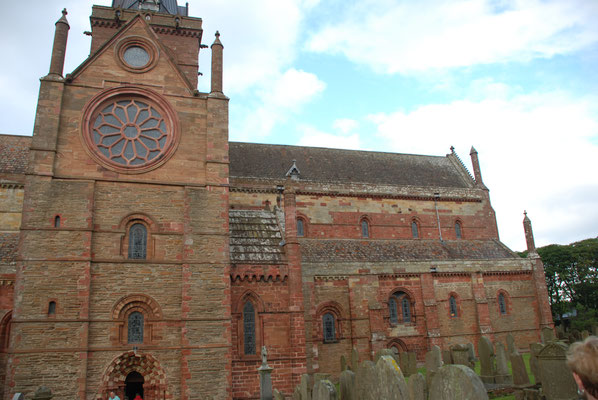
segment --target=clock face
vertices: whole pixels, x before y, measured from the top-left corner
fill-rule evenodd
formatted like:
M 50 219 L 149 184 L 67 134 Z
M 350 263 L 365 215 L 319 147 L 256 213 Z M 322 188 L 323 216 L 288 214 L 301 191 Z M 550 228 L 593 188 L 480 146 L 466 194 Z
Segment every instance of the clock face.
M 138 173 L 153 169 L 167 160 L 175 150 L 178 140 L 176 115 L 166 101 L 157 94 L 141 88 L 118 88 L 109 90 L 93 99 L 86 109 L 83 124 L 83 135 L 86 146 L 93 158 L 101 164 L 111 169 L 127 173 Z

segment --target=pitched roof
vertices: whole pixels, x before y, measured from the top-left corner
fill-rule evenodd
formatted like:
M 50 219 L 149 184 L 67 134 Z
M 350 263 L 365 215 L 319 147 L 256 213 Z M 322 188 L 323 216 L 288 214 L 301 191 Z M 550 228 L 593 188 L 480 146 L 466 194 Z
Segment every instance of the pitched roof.
M 11 174 L 24 174 L 28 165 L 29 153 L 29 149 L 31 142 L 31 136 L 0 135 L 0 175 Z
M 517 258 L 519 257 L 498 241 L 494 240 L 460 240 L 448 241 L 411 239 L 399 240 L 327 240 L 301 239 L 300 243 L 302 258 L 302 262 L 388 262 L 433 260 L 437 261 L 444 260 L 475 260 Z
M 324 148 L 250 143 L 229 142 L 230 178 L 254 178 L 283 180 L 295 160 L 300 174 L 299 179 L 320 182 L 337 182 L 383 184 L 405 186 L 467 188 L 473 183 L 466 180 L 466 174 L 447 157 L 403 154 L 367 151 L 344 150 Z
M 283 258 L 283 252 L 281 244 L 282 240 L 282 235 L 275 214 L 269 211 L 261 210 L 229 210 L 230 244 L 230 259 L 232 263 L 274 263 L 281 262 Z

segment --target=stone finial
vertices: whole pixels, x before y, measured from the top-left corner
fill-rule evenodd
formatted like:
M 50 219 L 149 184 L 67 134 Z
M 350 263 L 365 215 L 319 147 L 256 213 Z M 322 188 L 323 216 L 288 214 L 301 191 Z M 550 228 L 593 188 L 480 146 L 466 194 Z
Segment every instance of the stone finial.
M 68 34 L 70 27 L 66 17 L 68 13 L 65 7 L 62 12 L 62 17 L 55 23 L 55 33 L 53 47 L 51 57 L 50 69 L 48 75 L 54 79 L 62 80 Z
M 223 46 L 219 38 L 220 38 L 220 34 L 219 31 L 216 31 L 215 35 L 215 39 L 212 45 L 212 46 L 217 45 Z
M 524 216 L 523 223 L 528 253 L 528 256 L 537 255 L 537 254 L 533 232 L 531 221 L 528 216 L 526 211 L 524 211 Z
M 66 8 L 65 7 L 62 11 L 62 16 L 56 23 L 56 24 L 61 23 L 65 23 L 68 27 L 69 25 L 68 21 L 66 17 L 68 14 L 68 12 Z
M 472 145 L 470 153 L 474 174 L 474 178 L 477 186 L 481 187 L 482 188 L 486 188 L 484 184 L 482 179 L 481 170 L 478 157 L 478 153 L 474 147 Z
M 450 148 L 451 153 L 455 153 L 455 148 L 456 147 L 452 146 Z
M 211 46 L 212 53 L 211 74 L 211 92 L 217 96 L 222 96 L 223 90 L 223 46 L 219 38 L 220 34 L 217 30 L 215 36 L 216 37 L 214 42 Z

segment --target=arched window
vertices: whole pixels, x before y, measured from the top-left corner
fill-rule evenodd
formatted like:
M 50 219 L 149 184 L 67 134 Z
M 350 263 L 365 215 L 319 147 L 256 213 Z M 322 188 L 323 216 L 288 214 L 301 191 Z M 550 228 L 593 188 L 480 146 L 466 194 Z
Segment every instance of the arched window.
M 54 301 L 50 301 L 48 305 L 48 315 L 55 315 L 56 313 L 56 302 Z
M 144 315 L 140 312 L 136 311 L 129 314 L 128 319 L 128 343 L 143 343 L 144 325 Z
M 498 299 L 499 307 L 500 314 L 505 315 L 507 314 L 507 310 L 506 301 L 505 297 L 503 293 L 499 293 Z
M 361 234 L 363 238 L 369 238 L 369 225 L 368 221 L 364 218 L 361 222 Z
M 399 291 L 392 294 L 389 300 L 389 318 L 391 323 L 405 323 L 412 322 L 411 301 L 409 297 L 404 291 Z
M 299 218 L 297 220 L 297 236 L 299 237 L 303 237 L 305 234 L 304 223 L 303 219 Z
M 131 227 L 129 231 L 129 238 L 128 259 L 146 259 L 147 249 L 147 229 L 143 224 L 139 223 L 134 223 Z
M 59 228 L 61 224 L 61 219 L 59 215 L 56 215 L 54 219 L 54 226 L 55 228 Z
M 418 221 L 412 221 L 411 225 L 412 235 L 413 238 L 419 238 L 419 228 L 417 222 Z
M 457 302 L 454 296 L 450 296 L 449 301 L 449 308 L 450 316 L 453 317 L 458 317 L 458 313 Z
M 329 313 L 326 313 L 323 317 L 323 330 L 324 342 L 333 342 L 336 340 L 335 329 L 335 322 L 333 314 Z
M 244 354 L 249 355 L 256 354 L 256 345 L 255 322 L 255 312 L 253 304 L 249 301 L 247 301 L 243 309 L 243 326 L 244 348 Z
M 455 232 L 457 240 L 462 238 L 462 227 L 460 222 L 458 221 L 456 221 L 455 224 Z

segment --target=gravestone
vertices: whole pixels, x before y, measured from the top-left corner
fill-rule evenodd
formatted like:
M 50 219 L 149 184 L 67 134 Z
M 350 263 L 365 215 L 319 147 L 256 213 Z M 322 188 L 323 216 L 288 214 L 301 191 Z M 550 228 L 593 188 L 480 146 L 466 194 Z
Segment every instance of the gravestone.
M 547 327 L 543 327 L 541 331 L 542 337 L 542 343 L 546 345 L 546 344 L 556 341 L 556 339 L 553 328 Z
M 576 399 L 577 393 L 577 387 L 572 374 L 566 364 L 566 358 L 567 346 L 561 343 L 554 342 L 545 346 L 538 355 L 539 370 L 542 378 L 542 390 L 547 400 Z
M 346 357 L 343 355 L 341 355 L 340 362 L 341 368 L 341 372 L 346 370 L 347 368 L 347 364 Z
M 387 355 L 392 357 L 396 360 L 395 361 L 399 362 L 399 354 L 395 353 L 393 350 L 389 349 L 382 349 L 377 351 L 374 357 L 374 362 L 376 363 L 382 355 Z
M 298 386 L 296 386 L 294 391 L 292 395 L 292 400 L 302 400 L 301 395 L 300 388 L 299 384 Z
M 475 349 L 473 343 L 470 342 L 466 345 L 468 346 L 469 354 L 469 358 L 470 362 L 474 365 L 477 360 L 475 353 Z
M 330 376 L 330 374 L 326 373 L 314 373 L 313 376 L 313 383 L 312 388 L 315 387 L 316 383 L 322 380 L 328 380 Z
M 488 396 L 485 388 L 480 378 L 476 375 L 474 371 L 467 367 L 460 365 L 445 365 L 438 371 L 432 380 L 429 390 L 429 399 L 438 400 L 487 400 Z
M 313 395 L 312 400 L 337 400 L 338 396 L 334 384 L 327 379 L 323 379 L 318 381 L 315 385 L 313 391 Z
M 510 358 L 512 370 L 513 381 L 514 385 L 521 387 L 530 385 L 530 381 L 525 365 L 522 355 L 515 349 L 515 351 L 510 353 Z
M 399 353 L 399 365 L 404 376 L 408 376 L 408 365 L 409 361 L 408 357 L 409 357 L 407 352 L 403 352 Z
M 514 336 L 510 333 L 506 335 L 507 349 L 509 354 L 513 353 L 517 350 L 516 347 Z
M 52 393 L 50 389 L 44 386 L 40 386 L 34 394 L 32 399 L 35 400 L 51 400 L 53 397 Z
M 450 349 L 446 349 L 448 350 L 442 350 L 442 357 L 443 363 L 444 365 L 448 365 L 453 364 L 452 355 Z
M 276 389 L 274 389 L 273 394 L 274 400 L 285 400 L 284 395 L 283 395 Z
M 496 342 L 496 368 L 495 383 L 511 383 L 512 379 L 509 373 L 508 362 L 507 355 L 504 346 L 501 342 Z
M 427 386 L 425 377 L 420 373 L 416 373 L 409 378 L 407 386 L 408 386 L 409 400 L 427 400 Z
M 300 385 L 299 386 L 301 398 L 303 400 L 311 400 L 311 394 L 310 376 L 307 374 L 302 374 L 301 377 Z
M 427 383 L 430 384 L 432 379 L 435 374 L 443 365 L 442 357 L 440 348 L 436 345 L 432 345 L 430 351 L 426 353 L 425 358 L 425 365 L 426 369 Z
M 340 375 L 339 383 L 340 397 L 343 400 L 357 400 L 355 388 L 355 372 L 348 370 L 344 370 Z
M 357 399 L 369 399 L 369 393 L 372 389 L 372 385 L 375 385 L 376 377 L 375 365 L 373 362 L 366 360 L 360 364 L 355 374 L 355 394 Z
M 258 369 L 259 374 L 260 378 L 260 400 L 272 400 L 273 398 L 271 375 L 273 369 L 267 363 L 267 350 L 265 346 L 262 346 L 261 355 L 262 361 L 262 365 Z
M 378 361 L 376 365 L 376 372 L 377 380 L 376 384 L 377 388 L 377 392 L 375 397 L 370 397 L 371 400 L 387 399 L 390 400 L 399 400 L 408 399 L 408 391 L 406 382 L 402 373 L 394 358 L 387 356 L 383 356 Z
M 538 356 L 540 352 L 544 346 L 540 343 L 530 343 L 530 357 L 529 362 L 531 371 L 534 376 L 535 384 L 540 384 L 542 381 L 540 374 L 539 366 L 538 361 Z
M 15 393 L 13 397 L 12 396 L 12 400 L 24 400 L 24 395 L 21 393 Z
M 494 348 L 490 340 L 485 336 L 481 336 L 478 342 L 478 354 L 479 356 L 481 369 L 480 374 L 481 380 L 485 383 L 495 383 L 494 377 L 496 372 L 495 365 L 495 359 Z
M 353 348 L 351 352 L 351 369 L 356 372 L 359 367 L 359 355 L 356 348 Z
M 453 364 L 458 365 L 463 365 L 471 368 L 469 347 L 464 344 L 458 344 L 450 347 Z
M 584 329 L 581 333 L 581 339 L 584 340 L 588 338 L 589 336 L 589 331 L 585 330 Z
M 409 352 L 408 355 L 408 359 L 407 376 L 410 376 L 417 373 L 417 354 L 414 352 Z

